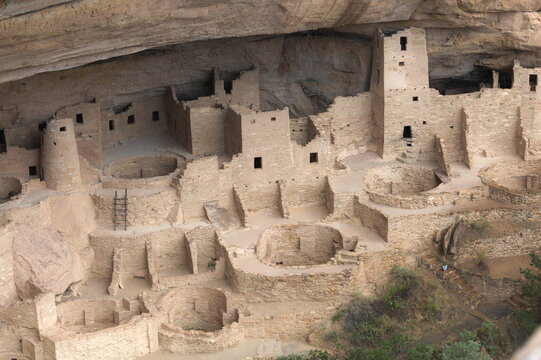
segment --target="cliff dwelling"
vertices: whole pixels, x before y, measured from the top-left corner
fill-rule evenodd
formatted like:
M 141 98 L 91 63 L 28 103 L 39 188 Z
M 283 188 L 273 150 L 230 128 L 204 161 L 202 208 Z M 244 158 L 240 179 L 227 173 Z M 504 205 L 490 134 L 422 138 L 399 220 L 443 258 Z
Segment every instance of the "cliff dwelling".
M 378 350 L 389 358 L 523 359 L 540 348 L 539 333 L 528 339 L 541 319 L 530 285 L 541 248 L 541 68 L 540 3 L 445 1 L 329 1 L 267 2 L 264 16 L 246 4 L 182 1 L 175 5 L 151 2 L 119 8 L 119 1 L 24 1 L 0 1 L 0 360 L 267 359 L 377 359 Z M 469 355 L 456 355 L 458 347 L 471 349 Z M 411 357 L 411 348 L 424 354 Z

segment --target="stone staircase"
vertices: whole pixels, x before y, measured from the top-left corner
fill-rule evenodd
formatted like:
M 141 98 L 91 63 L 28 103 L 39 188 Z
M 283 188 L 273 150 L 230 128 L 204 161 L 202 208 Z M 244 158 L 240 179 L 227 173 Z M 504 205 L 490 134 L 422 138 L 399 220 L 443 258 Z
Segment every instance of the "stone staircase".
M 426 253 L 420 259 L 420 264 L 425 266 L 427 269 L 431 270 L 441 279 L 460 291 L 468 299 L 472 306 L 472 309 L 476 308 L 477 306 L 484 297 L 476 291 L 470 286 L 467 283 L 459 274 L 456 269 L 453 269 L 451 265 L 448 265 L 447 271 L 443 271 L 442 267 L 444 262 L 433 253 Z
M 417 161 L 415 157 L 413 156 L 414 150 L 410 149 L 405 150 L 400 156 L 396 158 L 397 161 L 408 164 L 414 163 Z
M 337 263 L 346 264 L 355 264 L 359 263 L 360 259 L 360 254 L 356 252 L 344 250 L 340 250 L 336 253 L 336 257 Z
M 282 343 L 280 340 L 270 339 L 265 339 L 258 347 L 257 355 L 256 359 L 273 359 L 276 357 L 283 355 L 282 347 Z

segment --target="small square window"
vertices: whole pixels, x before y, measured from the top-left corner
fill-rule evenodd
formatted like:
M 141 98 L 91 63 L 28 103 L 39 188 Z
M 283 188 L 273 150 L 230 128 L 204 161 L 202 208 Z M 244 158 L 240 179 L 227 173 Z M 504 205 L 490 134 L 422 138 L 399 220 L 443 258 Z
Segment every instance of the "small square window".
M 312 152 L 314 153 L 310 153 L 310 158 L 309 156 L 310 163 L 318 163 L 318 153 L 316 152 Z
M 37 176 L 37 167 L 35 166 L 29 166 L 29 176 Z
M 454 127 L 454 125 L 450 125 L 450 128 L 453 129 Z
M 67 131 L 66 130 L 66 127 L 60 127 L 60 131 L 63 132 Z
M 135 123 L 135 119 L 134 115 L 129 115 L 128 118 L 127 123 L 129 124 L 133 124 Z
M 415 102 L 417 102 L 419 98 L 417 97 L 419 96 L 415 96 L 411 99 Z
M 262 167 L 262 157 L 255 157 L 254 160 L 254 169 L 261 169 Z
M 428 123 L 425 121 L 422 122 L 424 126 L 425 125 Z
M 77 114 L 76 115 L 76 123 L 83 123 L 83 114 L 81 113 Z
M 159 121 L 159 111 L 153 111 L 152 114 L 152 120 L 155 121 Z
M 401 67 L 405 65 L 405 62 L 401 61 L 400 63 L 399 61 L 399 66 L 401 66 Z
M 276 117 L 271 117 L 271 121 L 276 121 Z
M 405 144 L 408 146 L 406 147 L 412 147 L 412 144 L 410 143 Z
M 108 125 L 109 123 L 109 130 L 112 131 L 115 129 L 114 120 L 109 120 Z

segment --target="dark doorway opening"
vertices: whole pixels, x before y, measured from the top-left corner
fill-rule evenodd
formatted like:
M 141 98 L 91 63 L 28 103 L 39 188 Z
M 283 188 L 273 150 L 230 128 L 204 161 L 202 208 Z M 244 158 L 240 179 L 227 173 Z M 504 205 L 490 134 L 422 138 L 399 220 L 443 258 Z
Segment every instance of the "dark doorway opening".
M 503 72 L 499 72 L 498 77 L 499 88 L 505 89 L 509 89 L 512 88 L 513 84 L 513 72 L 511 71 L 507 71 Z
M 133 124 L 135 123 L 135 119 L 134 115 L 129 115 L 128 118 L 127 123 L 129 124 Z
M 155 121 L 159 121 L 159 111 L 153 111 L 152 116 L 152 120 Z
M 262 158 L 260 157 L 255 157 L 254 160 L 254 169 L 261 169 L 262 167 Z
M 411 126 L 404 126 L 403 131 L 403 138 L 406 138 L 411 139 L 412 137 L 412 131 Z
M 406 51 L 407 49 L 407 37 L 400 37 L 400 41 L 401 49 L 402 51 Z
M 35 166 L 29 166 L 29 176 L 37 176 L 37 167 Z
M 114 122 L 114 120 L 109 120 L 109 130 L 111 131 L 115 129 Z
M 2 130 L 4 129 L 0 130 L 0 153 L 8 152 L 7 151 L 7 147 L 4 130 Z
M 318 153 L 316 152 L 312 153 L 310 153 L 310 163 L 317 163 L 318 161 Z
M 224 89 L 226 94 L 231 94 L 232 89 L 233 85 L 233 80 L 224 80 Z
M 83 114 L 81 113 L 77 114 L 76 115 L 76 122 L 79 123 L 83 123 Z
M 530 75 L 529 78 L 530 91 L 535 92 L 537 87 L 538 79 L 537 75 Z

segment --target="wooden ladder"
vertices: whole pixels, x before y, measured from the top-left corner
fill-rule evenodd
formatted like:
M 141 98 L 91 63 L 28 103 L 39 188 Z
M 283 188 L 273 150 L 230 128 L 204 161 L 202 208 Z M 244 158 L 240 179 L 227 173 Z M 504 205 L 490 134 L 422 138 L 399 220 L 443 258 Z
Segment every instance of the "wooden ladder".
M 116 231 L 118 225 L 124 224 L 124 231 L 128 230 L 127 229 L 127 211 L 128 213 L 127 204 L 127 189 L 124 189 L 124 197 L 120 198 L 118 196 L 118 192 L 116 189 L 115 192 L 113 214 L 114 231 Z

